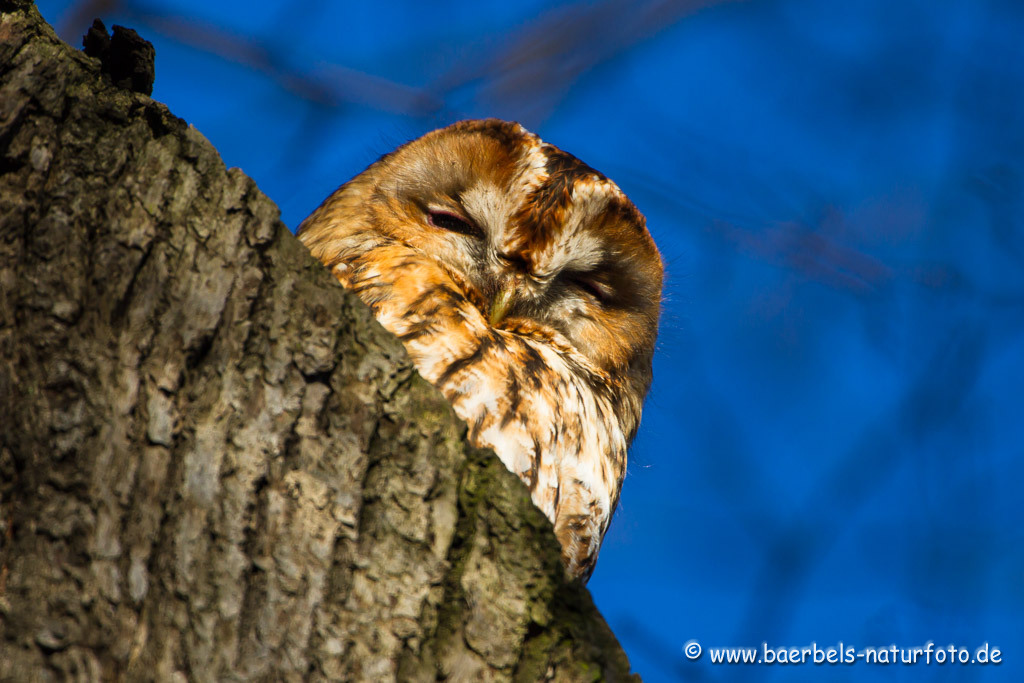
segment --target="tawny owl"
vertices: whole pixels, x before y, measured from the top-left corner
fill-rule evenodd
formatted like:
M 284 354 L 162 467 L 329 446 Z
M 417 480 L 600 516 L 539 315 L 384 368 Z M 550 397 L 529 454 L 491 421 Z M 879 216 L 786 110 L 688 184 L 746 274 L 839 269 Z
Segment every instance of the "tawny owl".
M 507 467 L 529 487 L 534 502 L 553 523 L 569 574 L 588 579 L 617 501 L 625 472 L 628 446 L 636 432 L 651 376 L 663 273 L 661 259 L 640 212 L 613 182 L 572 156 L 545 142 L 515 123 L 492 119 L 465 121 L 431 132 L 387 154 L 331 195 L 299 226 L 299 237 L 319 260 L 370 306 L 380 323 L 402 340 L 419 372 L 441 390 L 468 425 L 473 443 L 493 449 Z

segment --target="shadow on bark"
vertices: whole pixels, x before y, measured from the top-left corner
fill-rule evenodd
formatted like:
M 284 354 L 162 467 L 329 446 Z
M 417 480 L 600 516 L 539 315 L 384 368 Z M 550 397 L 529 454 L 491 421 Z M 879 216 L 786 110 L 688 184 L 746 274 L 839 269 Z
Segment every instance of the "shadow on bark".
M 551 526 L 493 454 L 467 445 L 463 426 L 440 395 L 414 372 L 400 344 L 304 250 L 279 220 L 277 208 L 237 169 L 227 169 L 205 138 L 148 96 L 116 86 L 106 62 L 60 42 L 29 1 L 0 1 L 0 680 L 245 680 L 628 679 L 629 662 L 583 587 L 565 580 Z

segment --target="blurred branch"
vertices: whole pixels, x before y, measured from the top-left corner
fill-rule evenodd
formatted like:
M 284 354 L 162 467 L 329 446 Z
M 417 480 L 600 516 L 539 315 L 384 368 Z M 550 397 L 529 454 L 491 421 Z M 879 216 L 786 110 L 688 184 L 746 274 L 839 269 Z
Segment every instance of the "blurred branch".
M 582 75 L 611 60 L 697 11 L 736 0 L 659 0 L 637 3 L 626 0 L 606 0 L 602 2 L 580 2 L 550 10 L 511 35 L 488 56 L 458 62 L 432 86 L 435 92 L 449 94 L 474 83 L 478 83 L 478 99 L 499 110 L 513 109 L 525 102 L 558 101 Z
M 272 46 L 268 40 L 233 34 L 229 29 L 131 0 L 85 0 L 71 7 L 60 24 L 60 34 L 73 43 L 76 34 L 98 14 L 115 14 L 192 48 L 257 71 L 292 95 L 317 105 L 336 108 L 346 103 L 357 103 L 384 111 L 417 117 L 436 115 L 450 107 L 449 99 L 457 92 L 475 85 L 477 98 L 486 109 L 529 115 L 529 103 L 556 103 L 581 75 L 612 59 L 696 11 L 735 0 L 656 0 L 637 5 L 623 0 L 607 0 L 597 3 L 578 3 L 550 10 L 519 30 L 493 41 L 493 48 L 464 50 L 463 56 L 425 88 L 417 88 L 339 64 L 324 62 L 315 71 L 292 63 L 286 50 Z
M 76 28 L 88 25 L 89 17 L 99 13 L 116 14 L 186 46 L 261 73 L 291 95 L 316 105 L 336 108 L 346 103 L 361 103 L 384 111 L 419 116 L 435 112 L 442 103 L 424 91 L 340 65 L 327 65 L 321 74 L 313 74 L 291 64 L 284 50 L 274 48 L 266 41 L 234 34 L 227 28 L 151 7 L 143 3 L 119 0 L 86 0 L 70 10 L 61 22 L 61 35 L 73 44 Z
M 915 380 L 910 383 L 900 403 L 872 428 L 867 430 L 857 444 L 826 473 L 789 524 L 779 524 L 764 551 L 764 563 L 750 593 L 751 602 L 746 623 L 739 631 L 737 642 L 752 643 L 762 640 L 762 625 L 769 624 L 782 628 L 798 605 L 798 593 L 807 586 L 813 568 L 827 556 L 827 552 L 868 497 L 896 473 L 915 445 L 929 436 L 938 433 L 953 420 L 962 407 L 983 368 L 987 342 L 985 331 L 977 325 L 962 322 L 951 325 L 945 339 L 936 346 L 933 354 Z
M 762 182 L 762 177 L 781 172 L 766 162 L 758 162 L 761 173 L 742 175 L 742 167 L 749 164 L 731 160 L 719 162 L 730 174 L 720 182 L 731 184 L 722 191 L 726 197 L 756 191 L 751 200 L 755 205 L 762 201 L 766 206 L 751 213 L 736 207 L 744 203 L 738 200 L 732 205 L 719 205 L 692 189 L 694 176 L 699 175 L 702 183 L 709 183 L 707 170 L 679 169 L 676 175 L 659 176 L 633 167 L 623 167 L 616 177 L 629 180 L 633 186 L 630 195 L 645 194 L 667 207 L 678 223 L 680 230 L 697 230 L 739 254 L 779 268 L 789 275 L 787 285 L 802 281 L 819 283 L 836 291 L 847 292 L 863 298 L 877 295 L 898 283 L 908 283 L 922 290 L 941 295 L 957 295 L 971 299 L 996 312 L 1015 312 L 1024 306 L 1024 292 L 985 286 L 954 263 L 886 255 L 882 257 L 857 244 L 865 226 L 852 225 L 838 206 L 808 190 L 809 197 L 798 201 L 784 201 L 780 192 Z M 1006 220 L 999 222 L 993 219 L 991 231 L 1003 230 L 992 242 L 1005 248 Z M 678 140 L 667 145 L 682 158 L 692 151 L 688 145 Z M 787 190 L 793 194 L 801 184 L 800 180 L 790 180 Z M 997 206 L 999 219 L 1011 212 Z

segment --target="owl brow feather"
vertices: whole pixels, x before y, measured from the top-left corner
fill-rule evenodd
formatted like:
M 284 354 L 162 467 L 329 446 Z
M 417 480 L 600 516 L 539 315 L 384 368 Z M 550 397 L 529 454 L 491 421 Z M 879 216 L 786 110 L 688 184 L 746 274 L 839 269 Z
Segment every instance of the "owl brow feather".
M 604 175 L 572 155 L 552 145 L 546 143 L 540 148 L 545 157 L 545 172 L 548 177 L 530 193 L 529 201 L 525 203 L 518 216 L 520 224 L 529 231 L 536 242 L 533 249 L 541 249 L 554 238 L 557 227 L 563 223 L 566 212 L 573 202 L 573 191 L 578 181 L 586 179 L 601 182 L 610 182 Z
M 526 131 L 518 124 L 497 119 L 485 119 L 483 120 L 469 120 L 456 123 L 452 128 L 469 133 L 478 133 L 495 140 L 501 145 L 510 151 L 516 150 L 523 146 L 522 138 Z
M 547 144 L 543 148 L 547 157 L 546 168 L 549 175 L 557 175 L 564 176 L 573 180 L 588 176 L 596 176 L 599 180 L 606 181 L 606 176 L 588 165 L 573 155 L 558 148 L 553 145 Z

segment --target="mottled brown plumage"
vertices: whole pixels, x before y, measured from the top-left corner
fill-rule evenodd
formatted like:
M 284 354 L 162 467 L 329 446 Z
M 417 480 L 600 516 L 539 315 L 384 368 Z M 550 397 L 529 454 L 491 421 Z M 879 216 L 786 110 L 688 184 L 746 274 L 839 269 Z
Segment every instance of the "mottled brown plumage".
M 568 573 L 586 579 L 591 573 L 625 474 L 627 446 L 637 431 L 643 400 L 650 384 L 662 279 L 662 263 L 640 212 L 612 182 L 571 155 L 545 143 L 516 124 L 492 119 L 462 122 L 432 132 L 386 155 L 330 196 L 299 228 L 299 237 L 345 286 L 350 287 L 370 306 L 380 322 L 403 341 L 421 374 L 440 388 L 469 426 L 472 442 L 493 448 L 505 465 L 526 483 L 537 506 L 553 521 Z

